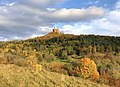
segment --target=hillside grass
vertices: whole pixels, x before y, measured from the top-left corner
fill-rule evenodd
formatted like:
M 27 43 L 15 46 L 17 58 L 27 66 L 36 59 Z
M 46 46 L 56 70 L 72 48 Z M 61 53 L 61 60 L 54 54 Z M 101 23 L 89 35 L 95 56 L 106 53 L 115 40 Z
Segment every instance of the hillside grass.
M 69 76 L 65 75 L 52 72 L 49 72 L 45 70 L 39 71 L 35 71 L 26 67 L 21 67 L 14 65 L 10 64 L 4 65 L 5 64 L 0 64 L 0 87 L 108 87 L 108 86 L 100 84 L 95 83 L 88 80 L 76 77 Z

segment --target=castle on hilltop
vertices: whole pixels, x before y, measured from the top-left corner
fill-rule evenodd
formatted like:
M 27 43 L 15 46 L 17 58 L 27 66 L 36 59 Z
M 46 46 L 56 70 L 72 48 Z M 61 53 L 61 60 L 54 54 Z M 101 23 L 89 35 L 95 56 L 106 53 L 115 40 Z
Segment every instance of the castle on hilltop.
M 60 34 L 61 33 L 58 28 L 55 28 L 54 26 L 53 32 L 55 33 L 59 33 Z

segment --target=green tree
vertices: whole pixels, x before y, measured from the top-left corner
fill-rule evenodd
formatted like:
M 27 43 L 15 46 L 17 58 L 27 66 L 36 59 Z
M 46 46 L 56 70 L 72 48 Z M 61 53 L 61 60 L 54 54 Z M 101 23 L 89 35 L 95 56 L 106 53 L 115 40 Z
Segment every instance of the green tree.
M 66 60 L 68 57 L 67 51 L 62 51 L 61 59 Z

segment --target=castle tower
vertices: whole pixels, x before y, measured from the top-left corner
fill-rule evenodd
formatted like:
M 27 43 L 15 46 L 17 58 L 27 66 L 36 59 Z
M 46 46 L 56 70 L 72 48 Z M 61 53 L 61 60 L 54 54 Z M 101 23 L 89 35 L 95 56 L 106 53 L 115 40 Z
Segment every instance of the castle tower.
M 54 27 L 53 32 L 57 33 L 61 34 L 60 33 L 59 29 Z

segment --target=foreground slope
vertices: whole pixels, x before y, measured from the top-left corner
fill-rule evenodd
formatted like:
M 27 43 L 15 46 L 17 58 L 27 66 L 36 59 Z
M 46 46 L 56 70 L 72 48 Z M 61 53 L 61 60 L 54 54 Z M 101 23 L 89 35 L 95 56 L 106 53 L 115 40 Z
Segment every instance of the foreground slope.
M 57 73 L 49 72 L 44 70 L 40 71 L 37 71 L 31 70 L 26 67 L 19 67 L 15 65 L 13 65 L 7 64 L 9 65 L 0 64 L 0 87 L 107 87 L 107 86 L 95 83 L 88 80 L 83 79 L 76 77 L 71 77 L 64 75 L 59 74 Z

